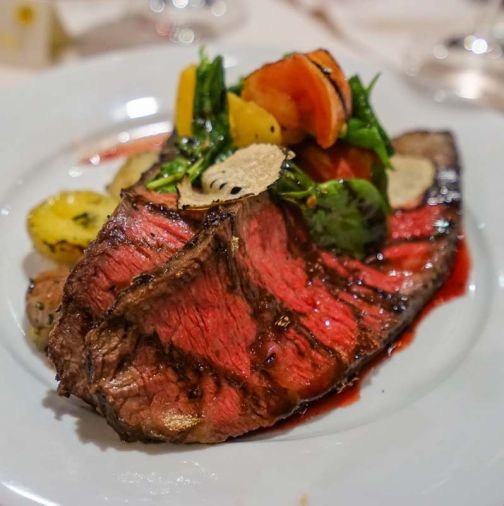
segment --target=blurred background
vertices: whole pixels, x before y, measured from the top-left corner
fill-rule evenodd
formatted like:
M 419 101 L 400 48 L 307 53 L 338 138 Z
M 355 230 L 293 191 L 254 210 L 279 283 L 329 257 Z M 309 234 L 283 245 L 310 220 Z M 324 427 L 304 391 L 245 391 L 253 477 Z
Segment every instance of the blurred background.
M 0 87 L 11 85 L 56 65 L 63 65 L 113 50 L 126 50 L 150 44 L 158 44 L 190 46 L 205 43 L 279 45 L 300 49 L 322 46 L 355 54 L 400 73 L 414 85 L 430 93 L 435 100 L 455 99 L 504 111 L 504 13 L 502 0 L 314 0 L 7 0 L 0 0 Z

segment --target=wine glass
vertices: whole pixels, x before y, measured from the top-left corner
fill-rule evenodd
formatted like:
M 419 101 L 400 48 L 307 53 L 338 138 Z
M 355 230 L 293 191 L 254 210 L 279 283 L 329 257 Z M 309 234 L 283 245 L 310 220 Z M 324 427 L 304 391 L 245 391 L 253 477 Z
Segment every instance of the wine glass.
M 70 30 L 72 52 L 86 56 L 110 50 L 124 49 L 147 44 L 170 43 L 185 46 L 204 42 L 214 39 L 224 32 L 232 29 L 239 25 L 244 15 L 244 4 L 242 0 L 100 0 L 93 0 L 93 4 L 102 9 L 104 13 L 103 21 L 82 28 L 77 22 L 77 30 Z M 92 14 L 89 0 L 58 0 L 60 15 L 68 25 L 72 25 L 72 18 L 79 22 Z
M 239 0 L 134 0 L 130 5 L 130 13 L 150 21 L 157 36 L 176 44 L 186 45 L 216 38 L 220 34 L 237 26 L 243 18 L 244 10 L 244 4 Z
M 503 0 L 488 0 L 480 7 L 479 18 L 472 33 L 463 35 L 449 36 L 437 41 L 427 40 L 422 43 L 418 43 L 409 49 L 404 60 L 404 71 L 414 84 L 433 93 L 435 99 L 439 101 L 453 99 L 462 100 L 504 110 L 504 51 L 494 32 Z

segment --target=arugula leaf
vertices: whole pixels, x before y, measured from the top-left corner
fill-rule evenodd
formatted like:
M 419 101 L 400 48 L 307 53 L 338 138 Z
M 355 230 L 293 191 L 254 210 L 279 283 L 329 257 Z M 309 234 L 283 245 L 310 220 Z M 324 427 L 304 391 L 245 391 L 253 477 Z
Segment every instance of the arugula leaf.
M 387 212 L 385 204 L 380 194 L 374 185 L 367 180 L 359 179 L 351 180 L 335 180 L 319 185 L 316 190 L 316 203 L 314 207 L 306 206 L 302 208 L 303 215 L 309 227 L 312 238 L 322 247 L 332 249 L 361 258 L 381 244 L 387 235 Z
M 349 143 L 375 151 L 382 162 L 386 167 L 391 167 L 389 158 L 394 152 L 390 139 L 384 129 L 381 125 L 370 103 L 370 94 L 379 77 L 377 74 L 366 89 L 358 75 L 354 75 L 348 80 L 352 93 L 352 116 L 348 123 L 348 127 L 343 136 Z
M 348 120 L 347 129 L 343 138 L 349 144 L 374 151 L 385 167 L 390 167 L 389 155 L 385 144 L 377 128 L 368 124 L 357 118 L 353 117 Z
M 359 258 L 363 257 L 380 246 L 387 236 L 387 215 L 388 207 L 380 192 L 373 183 L 363 179 L 335 180 L 317 184 L 291 161 L 286 161 L 284 165 L 284 170 L 282 176 L 272 189 L 277 196 L 298 206 L 301 210 L 313 240 L 322 247 Z
M 283 169 L 281 178 L 272 187 L 273 191 L 284 199 L 292 202 L 298 204 L 300 199 L 303 199 L 313 195 L 317 184 L 295 164 L 290 159 L 284 162 L 282 169 Z
M 177 156 L 171 161 L 161 166 L 158 175 L 146 185 L 148 189 L 164 192 L 175 192 L 177 183 L 187 175 L 193 184 L 198 181 L 202 173 L 211 165 L 230 155 L 234 150 L 230 131 L 227 100 L 227 92 L 225 86 L 223 60 L 222 56 L 217 56 L 213 61 L 209 60 L 205 52 L 200 50 L 200 63 L 196 70 L 196 82 L 193 113 L 193 135 L 189 137 L 180 137 L 176 141 Z
M 380 75 L 376 75 L 367 87 L 364 86 L 359 76 L 356 75 L 351 77 L 348 81 L 352 91 L 352 107 L 353 113 L 347 124 L 347 128 L 341 138 L 350 144 L 376 152 L 378 160 L 373 164 L 372 173 L 372 181 L 380 192 L 385 203 L 388 213 L 391 209 L 389 201 L 387 189 L 388 183 L 388 179 L 385 168 L 392 168 L 390 157 L 395 152 L 389 137 L 380 123 L 370 103 L 370 97 L 372 90 Z

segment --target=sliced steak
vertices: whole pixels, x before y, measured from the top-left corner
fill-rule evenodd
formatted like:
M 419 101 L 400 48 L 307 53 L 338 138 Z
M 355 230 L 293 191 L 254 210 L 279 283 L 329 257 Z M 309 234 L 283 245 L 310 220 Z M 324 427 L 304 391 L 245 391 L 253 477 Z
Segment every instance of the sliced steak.
M 64 287 L 63 302 L 56 326 L 50 335 L 48 354 L 55 366 L 60 383 L 58 390 L 61 395 L 73 394 L 87 401 L 92 401 L 88 393 L 88 382 L 84 367 L 83 343 L 85 334 L 102 319 L 120 291 L 131 284 L 141 283 L 148 271 L 165 262 L 193 236 L 193 226 L 175 210 L 175 195 L 150 192 L 144 188 L 144 181 L 153 173 L 159 171 L 159 165 L 173 157 L 173 149 L 169 140 L 160 157 L 160 161 L 145 174 L 137 185 L 123 192 L 123 199 L 94 242 L 87 248 L 84 256 L 71 272 Z
M 303 221 L 293 208 L 273 201 L 267 193 L 209 212 L 199 231 L 180 249 L 161 261 L 140 284 L 133 283 L 115 295 L 115 301 L 85 336 L 84 353 L 91 397 L 108 421 L 125 440 L 166 440 L 184 442 L 217 442 L 269 425 L 293 413 L 301 404 L 317 398 L 334 389 L 341 389 L 356 376 L 362 366 L 391 344 L 420 311 L 449 273 L 456 249 L 460 223 L 460 173 L 455 147 L 450 133 L 417 132 L 401 136 L 395 143 L 399 153 L 429 156 L 437 166 L 436 181 L 420 207 L 412 210 L 397 210 L 391 218 L 390 237 L 380 253 L 361 262 L 318 249 L 309 239 Z M 83 275 L 71 296 L 64 301 L 66 306 L 89 294 L 87 276 Z M 111 233 L 109 223 L 100 237 Z M 94 305 L 88 303 L 88 313 L 93 315 Z

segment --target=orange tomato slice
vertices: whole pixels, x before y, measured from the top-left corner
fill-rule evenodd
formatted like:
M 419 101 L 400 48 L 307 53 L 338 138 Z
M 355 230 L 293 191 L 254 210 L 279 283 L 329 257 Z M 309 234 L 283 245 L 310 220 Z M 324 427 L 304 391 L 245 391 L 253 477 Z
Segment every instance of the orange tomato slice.
M 328 51 L 324 49 L 318 49 L 306 54 L 309 59 L 314 62 L 331 81 L 336 89 L 344 108 L 347 118 L 351 117 L 352 107 L 352 95 L 350 86 L 340 66 Z
M 332 82 L 319 65 L 303 54 L 295 53 L 285 58 L 270 64 L 265 65 L 251 74 L 246 78 L 241 96 L 246 100 L 253 100 L 273 115 L 285 131 L 299 131 L 312 134 L 320 146 L 327 148 L 335 143 L 347 117 L 343 104 Z

